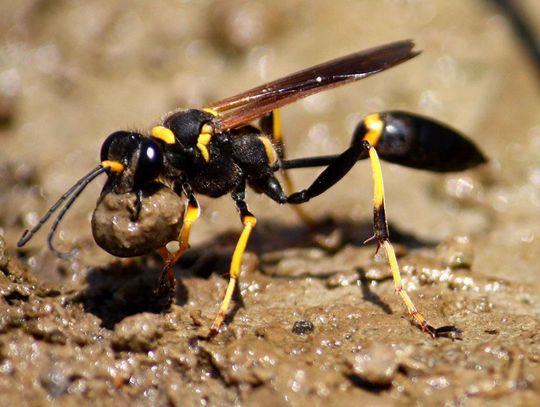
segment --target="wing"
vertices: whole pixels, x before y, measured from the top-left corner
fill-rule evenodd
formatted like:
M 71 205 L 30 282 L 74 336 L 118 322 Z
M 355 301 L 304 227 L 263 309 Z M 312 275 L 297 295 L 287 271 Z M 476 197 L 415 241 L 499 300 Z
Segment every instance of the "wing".
M 237 127 L 247 123 L 273 110 L 313 94 L 358 80 L 387 69 L 414 57 L 420 53 L 413 50 L 415 44 L 410 40 L 405 40 L 384 45 L 355 53 L 314 66 L 231 97 L 220 100 L 207 106 L 220 114 L 211 122 L 217 131 L 221 131 Z

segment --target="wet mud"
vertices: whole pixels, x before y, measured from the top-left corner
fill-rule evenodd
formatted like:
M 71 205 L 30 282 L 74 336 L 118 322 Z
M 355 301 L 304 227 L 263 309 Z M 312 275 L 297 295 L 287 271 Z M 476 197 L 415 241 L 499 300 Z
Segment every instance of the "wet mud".
M 413 1 L 357 2 L 292 1 L 277 8 L 265 2 L 172 2 L 88 3 L 28 1 L 0 5 L 0 208 L 0 392 L 3 405 L 277 406 L 538 405 L 540 399 L 540 86 L 534 70 L 500 11 L 488 2 Z M 447 122 L 467 134 L 491 161 L 480 169 L 440 176 L 383 163 L 389 223 L 406 291 L 433 326 L 454 325 L 463 331 L 463 339 L 432 338 L 411 323 L 395 289 L 384 254 L 365 241 L 372 235 L 372 186 L 368 163 L 361 163 L 338 185 L 304 207 L 317 222 L 312 231 L 293 212 L 251 192 L 247 200 L 258 221 L 243 261 L 239 289 L 221 332 L 211 340 L 206 337 L 226 289 L 229 261 L 242 225 L 230 199 L 201 199 L 203 214 L 193 228 L 192 247 L 173 269 L 178 282 L 171 299 L 155 296 L 162 264 L 157 254 L 123 260 L 105 254 L 94 242 L 90 220 L 103 183 L 93 182 L 68 213 L 54 241 L 61 251 L 78 250 L 69 260 L 56 259 L 47 249 L 45 230 L 21 249 L 15 242 L 68 187 L 98 163 L 100 143 L 116 129 L 148 129 L 165 113 L 181 106 L 200 106 L 301 68 L 352 51 L 404 38 L 414 38 L 423 54 L 404 65 L 345 88 L 316 95 L 282 110 L 287 153 L 291 158 L 340 151 L 347 147 L 350 133 L 363 115 L 387 109 L 410 110 Z M 292 172 L 293 182 L 302 189 L 317 175 L 317 169 Z M 540 8 L 533 0 L 518 1 L 533 23 L 540 24 Z M 161 220 L 178 227 L 174 210 Z M 131 209 L 133 202 L 112 200 Z

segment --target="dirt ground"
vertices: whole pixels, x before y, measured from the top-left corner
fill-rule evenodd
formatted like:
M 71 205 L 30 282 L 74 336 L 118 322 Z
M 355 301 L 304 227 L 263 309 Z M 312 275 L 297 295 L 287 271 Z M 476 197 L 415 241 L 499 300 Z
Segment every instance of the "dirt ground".
M 275 406 L 540 405 L 540 81 L 504 16 L 490 2 L 462 0 L 308 1 L 166 1 L 94 2 L 23 0 L 0 3 L 0 234 L 0 405 Z M 67 188 L 98 163 L 100 144 L 112 131 L 127 128 L 147 130 L 165 113 L 180 106 L 198 107 L 318 62 L 372 46 L 407 38 L 414 39 L 424 53 L 406 64 L 344 88 L 320 94 L 283 109 L 283 124 L 290 158 L 343 151 L 359 118 L 373 111 L 400 109 L 429 115 L 459 128 L 479 145 L 491 162 L 482 168 L 441 176 L 383 163 L 389 221 L 407 291 L 433 325 L 455 325 L 464 331 L 463 340 L 432 339 L 411 324 L 394 288 L 384 256 L 374 256 L 374 246 L 361 243 L 371 235 L 371 177 L 368 163 L 362 162 L 339 185 L 304 207 L 319 222 L 316 239 L 291 211 L 251 192 L 247 201 L 259 220 L 242 266 L 240 293 L 221 333 L 211 341 L 204 340 L 224 293 L 229 260 L 241 227 L 231 198 L 201 199 L 203 215 L 193 228 L 192 248 L 175 268 L 179 284 L 170 312 L 163 312 L 163 300 L 152 295 L 162 263 L 153 254 L 125 264 L 98 249 L 91 236 L 90 217 L 102 184 L 92 184 L 69 213 L 55 242 L 65 251 L 77 246 L 79 253 L 69 261 L 55 258 L 46 248 L 46 232 L 40 232 L 24 249 L 16 249 L 15 242 Z M 534 28 L 540 26 L 540 6 L 536 0 L 519 0 Z M 306 187 L 318 171 L 298 170 L 292 174 L 297 187 Z

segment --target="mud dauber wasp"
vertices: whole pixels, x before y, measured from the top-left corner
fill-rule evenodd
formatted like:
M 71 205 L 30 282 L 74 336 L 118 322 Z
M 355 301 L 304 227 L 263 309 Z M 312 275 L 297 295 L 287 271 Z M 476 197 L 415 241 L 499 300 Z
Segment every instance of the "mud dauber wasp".
M 240 271 L 241 260 L 256 219 L 248 209 L 245 199 L 246 186 L 281 204 L 301 204 L 323 193 L 347 174 L 357 161 L 370 158 L 374 182 L 374 237 L 378 247 L 384 249 L 392 271 L 396 291 L 401 297 L 411 318 L 423 330 L 434 336 L 460 337 L 460 330 L 450 326 L 434 328 L 424 319 L 402 287 L 398 263 L 391 243 L 385 213 L 383 181 L 379 158 L 409 167 L 438 172 L 458 171 L 473 167 L 487 161 L 475 145 L 456 131 L 436 121 L 410 113 L 391 111 L 367 115 L 358 125 L 354 132 L 350 146 L 342 154 L 294 159 L 285 159 L 278 109 L 301 98 L 358 80 L 400 64 L 418 55 L 413 42 L 405 40 L 358 52 L 315 66 L 211 104 L 203 109 L 178 110 L 168 114 L 160 125 L 152 128 L 149 137 L 138 132 L 118 131 L 107 137 L 101 148 L 101 163 L 66 192 L 31 230 L 26 230 L 17 245 L 26 244 L 53 213 L 65 203 L 50 229 L 48 243 L 51 250 L 62 256 L 53 246 L 53 238 L 58 225 L 68 209 L 87 185 L 101 173 L 106 173 L 108 178 L 98 201 L 98 208 L 107 197 L 127 196 L 130 200 L 130 221 L 142 223 L 145 216 L 152 221 L 141 241 L 128 245 L 123 240 L 127 229 L 122 229 L 118 240 L 111 244 L 109 230 L 99 234 L 100 221 L 93 222 L 94 238 L 100 246 L 114 255 L 132 258 L 158 249 L 164 260 L 158 293 L 166 286 L 175 287 L 172 267 L 187 249 L 191 227 L 201 213 L 195 194 L 217 197 L 230 193 L 239 212 L 243 228 L 232 257 L 229 282 L 223 301 L 210 331 L 210 337 L 217 333 L 228 310 Z M 156 228 L 154 221 L 161 216 L 159 202 L 149 216 L 145 212 L 148 201 L 163 191 L 167 191 L 162 201 L 168 201 L 171 196 L 186 199 L 185 210 L 170 222 L 169 229 Z M 285 170 L 320 166 L 326 167 L 309 187 L 298 192 L 284 191 L 274 173 L 282 171 L 288 184 Z M 170 241 L 177 241 L 176 249 L 172 251 Z M 259 118 L 258 128 L 249 123 Z

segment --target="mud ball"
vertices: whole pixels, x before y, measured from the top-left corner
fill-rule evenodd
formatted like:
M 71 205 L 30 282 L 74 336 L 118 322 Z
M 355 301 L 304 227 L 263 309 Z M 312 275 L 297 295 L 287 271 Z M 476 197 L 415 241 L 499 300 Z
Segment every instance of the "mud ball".
M 184 207 L 182 200 L 174 191 L 160 183 L 152 183 L 145 187 L 142 192 L 140 210 L 137 216 L 136 206 L 137 198 L 136 193 L 132 192 L 121 194 L 106 192 L 101 195 L 93 214 L 92 221 L 92 230 L 95 241 L 102 248 L 114 256 L 123 257 L 132 257 L 146 254 L 166 245 L 170 241 L 177 240 L 181 230 Z

